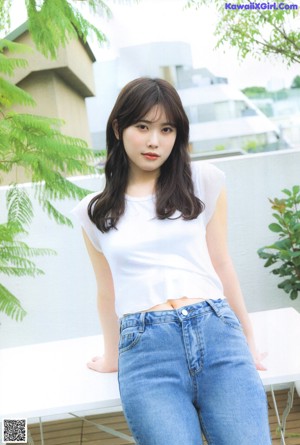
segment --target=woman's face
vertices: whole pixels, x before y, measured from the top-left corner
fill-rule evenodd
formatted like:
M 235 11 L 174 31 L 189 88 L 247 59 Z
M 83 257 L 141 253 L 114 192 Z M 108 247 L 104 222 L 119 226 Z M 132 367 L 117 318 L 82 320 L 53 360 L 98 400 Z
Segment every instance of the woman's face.
M 168 121 L 164 109 L 159 105 L 152 108 L 140 121 L 126 128 L 123 132 L 123 145 L 129 161 L 130 173 L 134 173 L 139 174 L 143 172 L 151 172 L 159 174 L 160 168 L 170 155 L 174 146 L 177 132 L 174 123 Z

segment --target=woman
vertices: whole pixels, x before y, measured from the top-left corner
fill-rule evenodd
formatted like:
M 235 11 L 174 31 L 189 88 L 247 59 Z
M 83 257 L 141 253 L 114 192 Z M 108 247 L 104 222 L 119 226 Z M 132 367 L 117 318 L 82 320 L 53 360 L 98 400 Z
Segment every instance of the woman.
M 226 231 L 226 194 L 224 186 L 224 174 L 209 163 L 190 163 L 188 143 L 189 137 L 189 123 L 176 90 L 166 81 L 159 79 L 139 78 L 126 85 L 120 93 L 107 123 L 107 160 L 105 168 L 106 184 L 103 192 L 87 196 L 75 209 L 83 227 L 83 234 L 97 280 L 98 292 L 98 309 L 104 337 L 105 352 L 102 357 L 96 357 L 87 365 L 98 372 L 112 372 L 118 369 L 120 392 L 125 416 L 136 443 L 140 445 L 200 445 L 202 432 L 210 445 L 267 445 L 271 443 L 269 432 L 266 397 L 257 369 L 264 369 L 254 345 L 253 334 L 236 274 L 227 250 Z

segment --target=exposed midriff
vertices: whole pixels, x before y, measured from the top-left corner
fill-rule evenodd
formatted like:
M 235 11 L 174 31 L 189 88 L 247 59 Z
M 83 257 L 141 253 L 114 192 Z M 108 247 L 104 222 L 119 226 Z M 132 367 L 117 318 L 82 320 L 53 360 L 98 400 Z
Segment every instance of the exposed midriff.
M 170 299 L 168 300 L 164 303 L 157 305 L 154 306 L 142 312 L 162 311 L 167 310 L 179 309 L 181 307 L 194 304 L 206 300 L 203 298 L 196 298 L 180 297 L 182 298 L 174 299 Z

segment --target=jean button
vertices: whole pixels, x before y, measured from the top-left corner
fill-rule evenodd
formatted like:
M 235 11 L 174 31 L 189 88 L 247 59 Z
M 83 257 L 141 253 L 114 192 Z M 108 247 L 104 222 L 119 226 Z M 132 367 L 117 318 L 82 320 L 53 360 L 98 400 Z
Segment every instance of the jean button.
M 184 309 L 181 311 L 182 315 L 187 316 L 188 315 L 188 311 L 185 309 Z

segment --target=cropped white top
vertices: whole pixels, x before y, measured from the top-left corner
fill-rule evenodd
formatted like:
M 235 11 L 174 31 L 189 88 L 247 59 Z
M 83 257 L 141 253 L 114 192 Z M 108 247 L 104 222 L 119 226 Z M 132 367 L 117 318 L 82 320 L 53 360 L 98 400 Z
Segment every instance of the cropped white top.
M 192 173 L 195 194 L 205 203 L 205 209 L 197 219 L 186 221 L 181 218 L 160 220 L 155 217 L 155 195 L 140 197 L 126 196 L 125 212 L 120 219 L 117 225 L 117 230 L 112 229 L 105 233 L 101 232 L 89 218 L 87 212 L 88 203 L 98 192 L 86 196 L 72 211 L 78 216 L 79 220 L 87 235 L 96 249 L 104 254 L 110 267 L 114 284 L 116 313 L 120 317 L 127 313 L 131 313 L 146 310 L 169 299 L 176 299 L 181 297 L 211 299 L 224 298 L 222 284 L 214 269 L 210 259 L 206 242 L 206 226 L 213 214 L 217 199 L 225 181 L 225 175 L 221 170 L 207 162 L 192 162 Z M 177 217 L 181 213 L 177 212 L 172 217 Z

